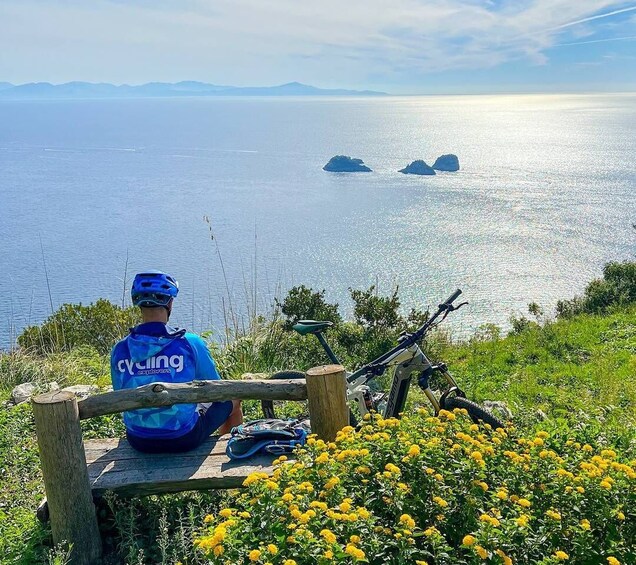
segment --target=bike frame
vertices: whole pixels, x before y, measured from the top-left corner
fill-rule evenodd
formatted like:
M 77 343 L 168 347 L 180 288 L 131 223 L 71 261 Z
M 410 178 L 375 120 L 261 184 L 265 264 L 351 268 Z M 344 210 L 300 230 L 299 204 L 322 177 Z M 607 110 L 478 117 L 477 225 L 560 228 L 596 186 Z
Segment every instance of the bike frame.
M 465 396 L 444 364 L 433 365 L 420 348 L 419 342 L 433 326 L 436 320 L 442 315 L 441 322 L 448 313 L 462 306 L 453 307 L 452 303 L 462 292 L 458 290 L 441 305 L 435 314 L 421 327 L 414 333 L 401 336 L 399 344 L 375 360 L 352 373 L 347 372 L 347 400 L 357 406 L 362 416 L 372 411 L 378 411 L 378 402 L 374 400 L 368 383 L 382 374 L 388 369 L 395 368 L 390 391 L 386 400 L 386 406 L 382 413 L 385 418 L 400 416 L 404 409 L 413 374 L 418 372 L 418 384 L 433 407 L 435 414 L 439 414 L 440 403 L 449 393 Z M 439 401 L 429 386 L 429 378 L 436 372 L 442 373 L 448 385 Z M 316 336 L 333 362 L 340 363 L 319 331 Z

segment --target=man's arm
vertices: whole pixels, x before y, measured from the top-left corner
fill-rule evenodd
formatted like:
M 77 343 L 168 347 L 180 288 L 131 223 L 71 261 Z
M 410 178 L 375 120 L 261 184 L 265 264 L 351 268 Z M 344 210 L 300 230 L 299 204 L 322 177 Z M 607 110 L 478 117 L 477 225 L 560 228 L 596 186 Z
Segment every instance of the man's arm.
M 192 347 L 194 351 L 196 359 L 195 380 L 219 380 L 221 379 L 213 359 L 203 339 L 195 334 L 186 334 L 186 338 Z

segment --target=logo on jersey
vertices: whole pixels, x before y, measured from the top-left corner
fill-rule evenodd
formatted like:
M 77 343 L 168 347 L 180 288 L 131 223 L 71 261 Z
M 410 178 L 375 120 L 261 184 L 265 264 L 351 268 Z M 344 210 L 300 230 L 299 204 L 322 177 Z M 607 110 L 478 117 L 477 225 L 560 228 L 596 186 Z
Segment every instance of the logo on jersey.
M 131 375 L 142 375 L 166 373 L 171 373 L 173 370 L 178 373 L 182 371 L 184 367 L 184 359 L 183 355 L 174 355 L 170 356 L 164 355 L 157 355 L 140 362 L 134 362 L 130 359 L 123 359 L 118 361 L 117 368 L 122 373 L 126 372 Z

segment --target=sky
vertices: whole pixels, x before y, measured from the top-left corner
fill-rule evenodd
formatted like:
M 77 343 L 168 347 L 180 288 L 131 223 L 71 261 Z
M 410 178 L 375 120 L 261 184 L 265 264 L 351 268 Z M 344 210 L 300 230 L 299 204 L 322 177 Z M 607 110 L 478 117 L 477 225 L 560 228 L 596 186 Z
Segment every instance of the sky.
M 85 81 L 137 84 L 153 81 L 196 80 L 224 85 L 272 85 L 296 81 L 327 88 L 369 88 L 398 94 L 627 91 L 636 91 L 636 2 L 605 0 L 89 0 L 0 0 L 0 80 L 13 83 Z

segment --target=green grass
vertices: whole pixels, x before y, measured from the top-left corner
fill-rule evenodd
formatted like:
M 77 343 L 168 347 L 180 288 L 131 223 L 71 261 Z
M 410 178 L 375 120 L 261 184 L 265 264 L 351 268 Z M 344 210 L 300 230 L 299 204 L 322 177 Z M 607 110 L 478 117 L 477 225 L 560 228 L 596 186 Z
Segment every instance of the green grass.
M 635 413 L 636 401 L 636 309 L 632 307 L 604 316 L 587 314 L 550 322 L 543 326 L 532 324 L 520 333 L 511 335 L 502 339 L 474 340 L 467 344 L 447 348 L 443 354 L 451 370 L 466 388 L 469 396 L 479 399 L 503 399 L 515 406 L 535 410 L 541 410 L 554 417 L 571 417 L 573 411 L 580 414 L 606 412 L 610 422 L 624 425 L 625 418 L 632 419 Z
M 514 411 L 519 427 L 533 430 L 539 420 L 536 411 L 541 410 L 551 418 L 541 425 L 557 433 L 585 431 L 586 435 L 604 435 L 604 443 L 625 450 L 634 440 L 634 415 L 636 411 L 636 307 L 624 307 L 606 315 L 584 314 L 547 323 L 543 327 L 530 323 L 519 333 L 504 337 L 487 332 L 463 344 L 452 344 L 442 336 L 432 341 L 429 350 L 436 359 L 445 361 L 470 398 L 477 400 L 506 400 Z M 100 511 L 100 523 L 111 563 L 203 563 L 190 542 L 198 533 L 204 516 L 220 508 L 228 494 L 211 492 L 145 498 L 127 502 L 112 498 Z M 25 405 L 13 408 L 0 408 L 0 560 L 3 565 L 63 562 L 60 552 L 51 551 L 49 531 L 35 520 L 35 508 L 44 495 L 30 408 Z M 13 385 L 32 380 L 42 386 L 55 379 L 62 386 L 79 383 L 109 385 L 108 357 L 91 348 L 83 347 L 42 357 L 22 352 L 0 354 L 0 404 L 7 400 Z M 261 328 L 227 350 L 215 352 L 220 367 L 234 378 L 244 371 L 272 371 L 278 369 L 306 368 L 324 362 L 319 349 L 309 345 L 316 340 L 293 335 L 262 323 Z M 124 433 L 120 416 L 111 416 L 83 422 L 85 437 L 116 437 Z M 344 329 L 338 346 L 343 348 L 347 338 L 354 345 L 347 356 L 347 365 L 361 364 L 378 343 L 369 346 L 361 341 L 363 335 L 352 326 Z M 258 402 L 248 402 L 246 411 L 249 418 L 258 417 Z M 422 395 L 412 394 L 409 407 L 423 402 Z

